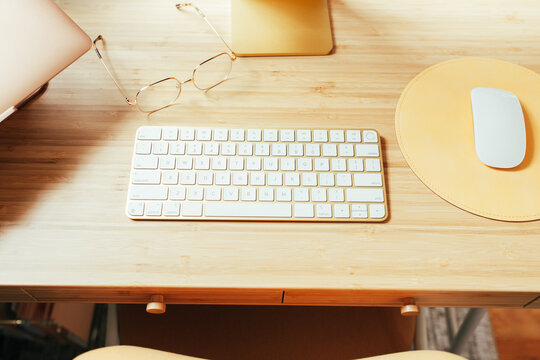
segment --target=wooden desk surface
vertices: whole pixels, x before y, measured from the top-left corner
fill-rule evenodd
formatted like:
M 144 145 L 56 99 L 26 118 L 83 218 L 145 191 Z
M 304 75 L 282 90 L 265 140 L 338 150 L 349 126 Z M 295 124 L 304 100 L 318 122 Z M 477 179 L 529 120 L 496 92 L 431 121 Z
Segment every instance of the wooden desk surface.
M 399 305 L 405 297 L 414 297 L 419 305 L 524 306 L 540 295 L 540 222 L 510 223 L 489 220 L 461 211 L 436 196 L 415 177 L 399 151 L 394 130 L 394 111 L 401 91 L 418 72 L 437 62 L 463 56 L 486 56 L 511 61 L 540 72 L 540 11 L 535 0 L 450 1 L 412 0 L 389 2 L 372 0 L 330 2 L 336 49 L 331 56 L 242 58 L 235 62 L 230 80 L 206 94 L 186 84 L 179 105 L 148 117 L 125 104 L 93 52 L 88 53 L 53 80 L 44 95 L 0 125 L 0 300 L 145 302 L 152 293 L 164 294 L 167 302 Z M 390 221 L 380 224 L 261 223 L 223 222 L 150 222 L 129 220 L 124 213 L 134 134 L 141 125 L 288 128 L 375 127 L 383 136 L 390 211 Z M 61 0 L 60 5 L 93 38 L 101 32 L 108 42 L 107 55 L 130 94 L 146 84 L 166 76 L 188 77 L 194 65 L 223 48 L 194 12 L 178 13 L 172 1 L 95 1 Z M 216 27 L 229 38 L 229 2 L 215 0 L 198 3 Z

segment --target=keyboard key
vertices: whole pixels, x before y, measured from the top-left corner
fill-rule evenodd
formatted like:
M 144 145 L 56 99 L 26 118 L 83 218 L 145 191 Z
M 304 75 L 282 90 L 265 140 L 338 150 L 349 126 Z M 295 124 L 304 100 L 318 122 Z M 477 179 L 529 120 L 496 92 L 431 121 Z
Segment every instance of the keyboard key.
M 221 188 L 219 187 L 207 187 L 205 190 L 205 200 L 213 201 L 217 201 L 221 200 Z
M 200 185 L 212 185 L 213 183 L 213 177 L 214 173 L 209 171 L 202 171 L 204 172 L 199 172 L 197 176 L 197 183 Z
M 234 143 L 222 143 L 221 146 L 221 155 L 230 156 L 235 155 L 236 153 L 236 144 Z
M 363 171 L 363 160 L 361 159 L 348 159 L 349 172 L 350 171 L 355 172 L 359 172 Z
M 269 188 L 263 187 L 265 188 L 259 188 L 259 200 L 262 201 L 273 201 L 274 199 L 274 190 L 273 188 Z
M 160 202 L 147 202 L 145 208 L 145 215 L 150 216 L 161 216 L 162 210 L 162 203 Z
M 370 204 L 369 207 L 369 214 L 371 218 L 384 218 L 385 216 L 385 209 L 384 204 Z
M 255 155 L 260 156 L 268 156 L 270 153 L 270 148 L 269 144 L 265 143 L 257 143 L 255 146 Z
M 157 169 L 158 167 L 158 161 L 159 157 L 158 156 L 150 155 L 135 155 L 134 158 L 133 167 L 136 169 Z
M 234 129 L 230 130 L 230 140 L 233 141 L 244 141 L 244 138 L 245 134 L 243 129 Z
M 260 129 L 248 129 L 247 132 L 247 141 L 256 142 L 260 142 L 262 138 L 262 130 Z
M 289 156 L 303 156 L 303 144 L 299 144 L 295 143 L 293 144 L 289 144 Z
M 379 172 L 381 171 L 380 160 L 378 159 L 369 158 L 371 159 L 366 159 L 366 171 L 369 172 Z
M 336 174 L 336 180 L 337 186 L 344 187 L 348 187 L 352 186 L 352 183 L 351 174 L 347 173 L 338 173 L 340 174 Z
M 346 189 L 346 198 L 348 202 L 384 202 L 383 194 L 383 190 L 379 188 L 368 189 L 362 188 L 355 188 L 353 189 Z
M 371 130 L 366 130 L 364 131 L 363 132 L 363 141 L 366 143 L 377 143 L 378 141 L 378 137 L 376 132 Z
M 345 140 L 345 135 L 343 130 L 330 130 L 330 141 L 333 142 L 344 142 Z
M 243 187 L 241 190 L 241 200 L 244 201 L 255 201 L 256 199 L 256 197 L 257 189 L 253 187 Z
M 199 157 L 195 157 L 195 163 L 194 168 L 197 170 L 209 170 L 210 168 L 210 158 L 205 156 L 201 156 Z
M 276 190 L 276 200 L 279 201 L 285 201 L 290 202 L 292 199 L 292 193 L 291 188 L 279 188 L 277 189 Z
M 299 173 L 285 173 L 285 185 L 288 186 L 299 186 L 300 184 L 300 178 Z
M 302 173 L 302 186 L 317 186 L 317 175 L 314 173 Z
M 263 163 L 263 169 L 269 171 L 274 171 L 278 170 L 278 159 L 274 158 L 264 158 Z
M 295 137 L 294 134 L 294 130 L 280 130 L 280 138 L 279 138 L 281 142 L 294 142 Z
M 170 144 L 170 154 L 175 155 L 183 155 L 185 152 L 185 143 L 183 142 L 175 142 Z
M 353 145 L 349 144 L 339 144 L 339 148 L 338 146 L 339 152 L 339 156 L 342 157 L 350 157 L 354 156 Z
M 203 198 L 203 194 L 204 192 L 203 187 L 195 186 L 191 187 L 188 187 L 187 190 L 187 200 L 202 200 Z
M 316 202 L 326 202 L 326 189 L 322 188 L 312 188 L 311 191 L 311 201 Z
M 344 196 L 344 190 L 339 188 L 330 188 L 329 190 L 328 188 L 328 193 L 329 201 L 332 202 L 343 202 L 345 201 Z
M 238 154 L 242 156 L 251 156 L 253 152 L 253 147 L 251 143 L 240 143 L 242 144 L 238 144 Z
M 312 160 L 309 158 L 299 158 L 298 161 L 298 170 L 301 171 L 312 171 Z
M 133 170 L 131 176 L 132 180 L 132 184 L 160 184 L 161 178 L 161 172 L 157 170 Z
M 294 201 L 301 202 L 305 202 L 309 201 L 309 194 L 308 189 L 302 188 L 294 188 Z
M 303 129 L 301 130 L 297 130 L 297 141 L 300 142 L 311 142 L 311 132 L 312 131 Z
M 317 158 L 315 159 L 314 160 L 314 165 L 315 171 L 329 171 L 330 169 L 330 164 L 329 159 L 325 158 Z
M 327 142 L 328 140 L 328 134 L 327 130 L 313 130 L 313 141 L 316 142 Z
M 326 186 L 331 187 L 329 186 L 334 186 L 334 174 L 332 173 L 320 173 L 319 176 L 319 182 L 320 186 Z
M 378 186 L 382 186 L 382 177 L 380 173 L 355 173 L 354 176 L 354 180 L 355 186 L 364 187 Z M 346 174 L 349 175 L 350 177 L 350 174 Z
M 356 156 L 365 157 L 378 157 L 379 155 L 379 148 L 377 144 L 356 144 Z
M 196 142 L 189 142 L 187 145 L 187 154 L 190 155 L 201 155 L 202 153 L 202 143 Z
M 267 174 L 267 184 L 270 186 L 281 186 L 283 183 L 283 177 L 282 173 L 274 172 L 270 172 L 268 173 Z
M 366 218 L 368 217 L 367 206 L 366 204 L 352 204 L 351 207 L 352 217 L 355 218 Z
M 324 156 L 333 157 L 337 156 L 337 148 L 336 144 L 323 144 L 322 147 L 322 155 Z
M 318 144 L 306 144 L 305 147 L 306 152 L 306 156 L 315 157 L 319 157 L 320 155 L 320 145 Z
M 354 143 L 360 143 L 361 141 L 361 134 L 360 130 L 347 130 L 346 132 L 346 136 L 347 142 Z
M 253 157 L 250 157 L 246 158 L 246 169 L 249 170 L 261 170 L 261 159 L 259 158 Z
M 244 170 L 244 158 L 238 157 L 231 157 L 229 161 L 229 169 L 232 170 Z
M 264 186 L 265 184 L 265 182 L 266 176 L 264 172 L 252 172 L 250 175 L 250 185 L 259 186 Z
M 180 139 L 184 141 L 193 141 L 195 138 L 195 129 L 191 128 L 182 128 L 180 131 Z
M 250 217 L 273 218 L 291 218 L 291 204 L 283 203 L 230 203 L 205 203 L 205 216 L 214 217 Z
M 163 184 L 166 185 L 174 185 L 178 184 L 178 171 L 177 171 L 171 170 L 173 171 L 163 171 L 162 178 L 163 176 Z
M 136 146 L 136 154 L 147 155 L 151 153 L 151 147 L 152 143 L 148 141 L 137 141 Z
M 312 204 L 295 204 L 294 207 L 294 216 L 300 218 L 313 218 L 314 216 L 314 208 Z
M 180 184 L 185 185 L 194 185 L 196 180 L 196 172 L 192 171 L 182 171 L 180 174 Z
M 196 139 L 199 141 L 207 141 L 211 140 L 212 133 L 211 129 L 205 128 L 201 128 L 196 130 Z
M 204 154 L 207 155 L 218 155 L 219 153 L 219 143 L 211 142 L 204 144 Z
M 272 148 L 271 155 L 274 156 L 286 156 L 287 152 L 286 148 L 286 144 L 280 143 L 274 143 L 276 144 L 272 144 Z
M 248 173 L 246 172 L 234 172 L 233 175 L 233 185 L 247 185 L 248 183 Z
M 317 217 L 322 218 L 331 218 L 332 216 L 331 205 L 329 204 L 317 204 L 316 207 L 316 213 Z
M 231 176 L 230 172 L 217 172 L 215 175 L 215 184 L 218 185 L 230 185 L 231 177 Z
M 163 128 L 162 132 L 163 136 L 163 140 L 170 141 L 174 141 L 178 140 L 178 128 L 177 128 L 165 127 L 167 128 Z
M 239 189 L 236 187 L 227 187 L 223 188 L 223 199 L 227 201 L 236 201 L 240 198 L 238 197 L 239 193 Z
M 173 200 L 185 200 L 186 188 L 187 187 L 179 186 L 174 186 L 169 188 L 170 190 L 170 199 Z
M 347 204 L 335 204 L 334 207 L 334 216 L 337 218 L 348 218 L 350 217 L 349 210 L 349 205 Z
M 176 158 L 173 156 L 160 156 L 159 162 L 161 170 L 162 169 L 167 169 L 165 170 L 175 169 L 176 162 Z
M 160 140 L 161 138 L 161 128 L 159 127 L 140 127 L 138 131 L 137 139 L 142 140 Z
M 167 202 L 163 204 L 163 215 L 169 217 L 176 217 L 180 215 L 180 203 L 178 202 Z
M 128 214 L 132 216 L 142 216 L 144 211 L 144 202 L 142 201 L 129 201 L 128 203 L 127 210 Z
M 202 216 L 202 203 L 198 202 L 184 202 L 181 207 L 181 210 L 182 216 L 191 217 L 198 217 Z
M 295 159 L 293 158 L 281 158 L 280 161 L 280 169 L 283 171 L 294 171 L 295 169 Z
M 214 157 L 211 159 L 212 163 L 212 170 L 226 170 L 227 168 L 227 158 L 219 156 L 220 157 Z
M 177 169 L 182 170 L 191 170 L 193 167 L 193 159 L 192 157 L 184 156 L 179 156 L 181 157 L 177 157 Z
M 347 168 L 346 167 L 346 161 L 345 159 L 337 158 L 335 159 L 331 159 L 331 167 L 332 171 L 337 172 L 345 172 Z
M 267 129 L 263 130 L 263 140 L 267 142 L 277 142 L 278 140 L 278 131 L 275 129 Z
M 227 141 L 228 139 L 228 130 L 226 129 L 215 129 L 214 132 L 214 140 L 217 141 Z
M 163 186 L 155 185 L 157 186 L 139 185 L 131 185 L 130 190 L 130 194 L 129 198 L 135 200 L 166 200 L 168 193 L 168 186 Z

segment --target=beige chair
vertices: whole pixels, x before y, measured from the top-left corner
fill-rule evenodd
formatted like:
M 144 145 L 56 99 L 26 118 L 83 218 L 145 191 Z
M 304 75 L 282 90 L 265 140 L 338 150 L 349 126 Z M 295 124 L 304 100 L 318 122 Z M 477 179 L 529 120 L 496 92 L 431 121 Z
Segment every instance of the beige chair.
M 133 346 L 112 346 L 93 350 L 79 356 L 74 360 L 201 360 L 203 359 L 188 356 Z M 363 360 L 466 360 L 463 358 L 453 354 L 436 351 L 416 351 L 404 352 L 367 358 Z

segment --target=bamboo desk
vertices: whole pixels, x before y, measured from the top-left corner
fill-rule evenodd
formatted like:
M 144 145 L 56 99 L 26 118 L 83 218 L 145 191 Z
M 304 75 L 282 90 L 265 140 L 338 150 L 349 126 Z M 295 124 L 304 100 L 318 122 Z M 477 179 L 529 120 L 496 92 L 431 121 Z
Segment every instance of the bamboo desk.
M 180 105 L 147 117 L 125 105 L 92 51 L 55 78 L 44 95 L 0 125 L 0 301 L 59 301 L 145 303 L 153 293 L 163 295 L 168 303 L 367 305 L 399 306 L 410 296 L 421 306 L 539 306 L 540 284 L 540 222 L 508 223 L 485 219 L 457 209 L 435 195 L 420 182 L 406 164 L 397 146 L 394 128 L 394 110 L 401 91 L 414 75 L 433 63 L 461 56 L 488 56 L 511 61 L 540 72 L 540 9 L 535 1 L 469 1 L 435 2 L 427 0 L 390 1 L 331 1 L 331 11 L 336 48 L 332 56 L 241 58 L 233 66 L 233 78 L 206 94 L 188 84 L 183 91 Z M 390 220 L 383 224 L 247 223 L 237 222 L 134 222 L 123 215 L 134 135 L 137 126 L 150 125 L 288 128 L 375 127 L 383 136 L 390 211 Z M 108 42 L 108 52 L 119 78 L 131 94 L 145 84 L 169 75 L 187 76 L 198 62 L 221 50 L 219 43 L 195 14 L 177 12 L 170 1 L 92 1 L 61 0 L 60 5 L 92 36 L 102 33 Z M 214 0 L 199 4 L 225 37 L 229 37 L 229 2 Z

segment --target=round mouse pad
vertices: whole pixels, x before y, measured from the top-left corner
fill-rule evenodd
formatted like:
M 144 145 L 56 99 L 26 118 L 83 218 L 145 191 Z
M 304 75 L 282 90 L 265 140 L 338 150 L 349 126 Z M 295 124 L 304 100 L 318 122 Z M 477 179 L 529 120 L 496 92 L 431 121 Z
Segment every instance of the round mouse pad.
M 489 218 L 508 221 L 526 221 L 540 219 L 540 75 L 524 67 L 498 60 L 479 58 L 464 58 L 447 61 L 428 68 L 418 75 L 407 85 L 398 102 L 395 119 L 397 139 L 403 155 L 411 168 L 424 184 L 441 197 L 456 206 L 472 213 Z M 504 89 L 516 95 L 520 102 L 524 113 L 527 144 L 525 158 L 521 164 L 511 169 L 499 169 L 486 166 L 478 158 L 475 151 L 470 91 L 477 87 L 484 87 Z

